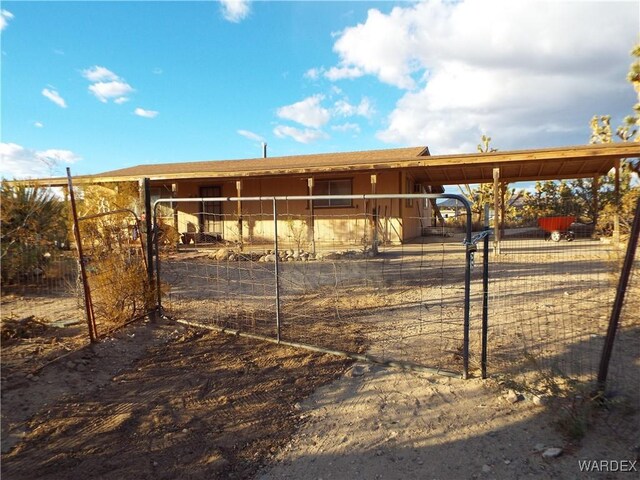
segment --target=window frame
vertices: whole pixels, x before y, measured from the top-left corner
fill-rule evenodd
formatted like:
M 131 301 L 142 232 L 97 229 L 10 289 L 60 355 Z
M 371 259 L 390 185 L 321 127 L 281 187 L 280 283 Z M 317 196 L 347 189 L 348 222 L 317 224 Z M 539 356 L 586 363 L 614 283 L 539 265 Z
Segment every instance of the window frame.
M 353 208 L 353 199 L 338 200 L 336 199 L 328 199 L 324 200 L 312 200 L 314 210 L 315 209 L 325 209 L 348 208 Z M 314 179 L 314 196 L 317 195 L 316 190 L 319 184 L 324 183 L 328 184 L 328 189 L 329 193 L 325 195 L 332 195 L 331 190 L 331 184 L 337 182 L 349 182 L 349 187 L 350 193 L 343 195 L 353 195 L 353 177 L 346 178 L 343 177 L 339 178 Z M 347 202 L 349 203 L 333 204 L 330 202 Z M 325 205 L 319 205 L 318 202 L 329 202 Z M 333 194 L 337 196 L 341 194 Z

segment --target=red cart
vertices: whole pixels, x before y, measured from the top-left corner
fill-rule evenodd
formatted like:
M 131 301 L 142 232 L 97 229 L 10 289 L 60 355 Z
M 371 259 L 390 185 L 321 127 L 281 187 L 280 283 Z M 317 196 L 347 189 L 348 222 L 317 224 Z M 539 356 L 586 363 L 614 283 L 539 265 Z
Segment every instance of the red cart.
M 576 222 L 577 218 L 574 216 L 554 216 L 552 217 L 542 217 L 538 219 L 538 226 L 548 234 L 545 238 L 557 242 L 564 238 L 568 241 L 571 241 L 575 239 L 575 233 L 570 228 L 572 224 Z

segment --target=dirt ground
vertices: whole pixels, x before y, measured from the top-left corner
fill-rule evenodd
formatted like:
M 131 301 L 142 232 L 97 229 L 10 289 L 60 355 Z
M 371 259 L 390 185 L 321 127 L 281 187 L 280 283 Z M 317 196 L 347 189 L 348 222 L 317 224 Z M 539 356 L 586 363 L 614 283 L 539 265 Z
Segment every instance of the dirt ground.
M 223 334 L 188 329 L 170 322 L 134 324 L 94 347 L 82 349 L 46 367 L 34 379 L 22 379 L 16 371 L 2 382 L 3 436 L 2 477 L 14 479 L 137 478 L 181 479 L 242 478 L 272 479 L 423 478 L 617 478 L 616 474 L 588 476 L 580 474 L 578 461 L 597 459 L 637 460 L 639 409 L 619 406 L 592 412 L 587 435 L 581 441 L 571 440 L 557 424 L 557 409 L 567 409 L 567 404 L 539 405 L 527 392 L 514 403 L 498 380 L 462 380 L 361 364 L 350 365 L 342 359 Z M 559 458 L 543 459 L 543 451 L 551 446 L 564 449 Z
M 640 471 L 640 348 L 638 317 L 628 312 L 612 360 L 613 396 L 597 408 L 584 398 L 588 392 L 545 375 L 549 366 L 579 366 L 575 374 L 594 371 L 594 365 L 580 359 L 598 358 L 612 289 L 606 267 L 587 268 L 608 254 L 606 249 L 581 250 L 581 243 L 557 245 L 538 242 L 507 254 L 497 267 L 494 286 L 503 317 L 496 317 L 490 333 L 491 379 L 479 380 L 477 356 L 471 359 L 473 379 L 467 380 L 347 362 L 341 358 L 183 326 L 170 320 L 138 322 L 89 347 L 77 309 L 63 299 L 47 299 L 56 317 L 43 324 L 37 314 L 26 331 L 6 330 L 6 318 L 26 318 L 38 304 L 34 299 L 3 297 L 2 388 L 2 477 L 13 479 L 138 478 L 181 479 L 308 479 L 635 478 L 619 473 L 582 473 L 578 462 L 585 460 L 639 461 L 635 468 Z M 316 271 L 306 265 L 286 265 L 291 281 L 285 293 L 283 334 L 386 358 L 411 358 L 427 353 L 440 362 L 460 367 L 455 351 L 460 335 L 459 272 L 424 264 L 420 258 L 410 260 L 391 258 L 383 265 L 397 268 L 359 291 L 350 282 L 364 277 L 374 263 L 352 262 L 339 269 L 328 263 Z M 211 280 L 219 265 L 195 262 L 183 265 L 200 284 L 179 284 L 183 314 L 200 320 L 244 302 L 245 313 L 229 319 L 250 332 L 273 326 L 272 310 L 264 300 L 271 290 L 266 273 L 252 265 L 236 266 L 221 282 Z M 414 276 L 428 278 L 430 267 L 442 281 L 435 286 L 412 284 Z M 523 364 L 522 346 L 537 345 L 528 350 L 539 364 Z M 321 282 L 340 284 L 339 294 L 317 290 Z M 222 296 L 224 304 L 203 300 L 207 294 Z M 558 458 L 543 456 L 552 447 L 561 449 Z M 261 326 L 255 312 L 263 312 L 270 322 Z M 476 352 L 478 330 L 472 327 L 472 348 Z M 287 318 L 304 319 L 296 330 Z M 472 311 L 472 325 L 478 326 L 478 308 Z M 541 250 L 525 263 L 534 245 Z M 394 277 L 400 261 L 401 277 Z M 563 254 L 561 265 L 554 249 Z M 297 292 L 299 284 L 310 291 Z
M 87 348 L 46 367 L 35 377 L 20 379 L 17 372 L 5 380 L 2 389 L 3 448 L 2 475 L 11 479 L 134 478 L 172 479 L 177 478 L 248 478 L 290 438 L 300 420 L 300 401 L 344 371 L 346 366 L 344 359 L 247 340 L 232 336 L 183 328 L 171 323 L 133 325 L 92 348 Z

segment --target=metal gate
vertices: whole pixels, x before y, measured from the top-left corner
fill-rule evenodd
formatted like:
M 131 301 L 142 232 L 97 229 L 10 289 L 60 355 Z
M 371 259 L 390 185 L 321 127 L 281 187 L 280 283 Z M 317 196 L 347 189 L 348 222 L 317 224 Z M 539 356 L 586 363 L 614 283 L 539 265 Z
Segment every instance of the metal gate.
M 165 315 L 182 322 L 381 363 L 466 377 L 469 373 L 472 265 L 476 248 L 472 234 L 469 202 L 463 196 L 448 194 L 385 195 L 381 194 L 227 198 L 215 197 L 159 199 L 153 205 L 158 303 Z M 438 199 L 454 199 L 466 214 L 458 226 L 443 232 L 428 225 L 432 209 Z M 195 241 L 189 233 L 189 225 L 195 222 L 204 223 L 210 220 L 224 226 L 223 234 L 205 244 Z M 214 212 L 201 206 L 214 204 L 222 206 Z

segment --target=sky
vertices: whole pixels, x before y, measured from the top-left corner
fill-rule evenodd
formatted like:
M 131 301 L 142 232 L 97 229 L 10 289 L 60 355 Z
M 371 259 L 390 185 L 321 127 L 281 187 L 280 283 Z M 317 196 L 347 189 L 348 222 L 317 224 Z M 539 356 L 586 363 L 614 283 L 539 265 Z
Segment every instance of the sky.
M 62 175 L 68 165 L 74 175 L 97 173 L 140 164 L 261 157 L 263 141 L 268 144 L 268 156 L 292 155 L 427 145 L 433 155 L 474 152 L 482 134 L 492 136 L 492 146 L 501 150 L 586 144 L 590 138 L 589 121 L 594 114 L 611 114 L 614 127 L 629 113 L 637 98 L 626 77 L 632 59 L 629 54 L 640 34 L 640 0 L 614 1 L 435 0 L 419 2 L 339 1 L 59 2 L 3 1 L 0 5 L 0 121 L 0 173 L 5 179 Z

